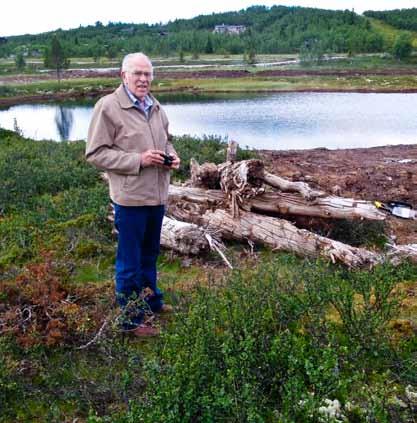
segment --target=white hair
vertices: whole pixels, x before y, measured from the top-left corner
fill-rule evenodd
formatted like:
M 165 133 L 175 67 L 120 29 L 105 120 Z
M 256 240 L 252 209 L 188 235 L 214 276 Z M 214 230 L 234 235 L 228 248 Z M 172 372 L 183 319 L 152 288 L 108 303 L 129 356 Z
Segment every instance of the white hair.
M 151 81 L 153 78 L 153 66 L 151 61 L 148 56 L 141 52 L 135 52 L 137 53 L 132 53 L 125 55 L 122 62 L 121 71 L 123 72 L 127 72 L 131 71 L 132 67 L 131 62 L 135 59 L 143 59 L 148 62 L 148 63 L 151 68 Z

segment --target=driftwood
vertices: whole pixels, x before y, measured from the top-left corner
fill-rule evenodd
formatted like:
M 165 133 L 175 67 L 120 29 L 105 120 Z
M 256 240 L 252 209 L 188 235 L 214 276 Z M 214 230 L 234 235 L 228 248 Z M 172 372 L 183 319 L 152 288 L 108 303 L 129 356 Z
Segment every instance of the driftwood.
M 293 252 L 301 256 L 314 257 L 325 257 L 335 262 L 340 262 L 352 267 L 367 265 L 373 265 L 380 261 L 380 256 L 367 250 L 353 247 L 315 234 L 306 230 L 300 230 L 286 220 L 257 214 L 249 212 L 241 211 L 238 218 L 234 218 L 224 209 L 208 210 L 202 205 L 185 203 L 181 206 L 178 202 L 176 205 L 171 205 L 168 210 L 169 214 L 174 216 L 178 219 L 188 221 L 218 233 L 224 238 L 242 241 L 247 240 L 271 247 L 275 250 L 283 250 Z
M 264 191 L 262 180 L 261 178 L 263 174 L 263 163 L 259 160 L 249 160 L 236 163 L 227 162 L 220 165 L 218 167 L 220 179 L 220 186 L 222 190 L 228 197 L 233 217 L 238 217 L 240 209 L 244 209 L 247 200 L 256 196 Z
M 353 247 L 299 228 L 281 217 L 286 216 L 307 216 L 327 218 L 383 220 L 387 217 L 371 202 L 344 198 L 326 194 L 322 191 L 312 188 L 304 182 L 290 181 L 265 171 L 263 162 L 259 160 L 236 161 L 237 144 L 229 145 L 227 162 L 219 165 L 206 163 L 200 166 L 196 160 L 191 160 L 191 180 L 184 186 L 170 186 L 167 214 L 163 224 L 161 242 L 163 246 L 185 254 L 198 254 L 211 248 L 217 250 L 229 267 L 231 266 L 224 254 L 219 239 L 230 239 L 265 245 L 275 250 L 284 250 L 308 257 L 324 257 L 334 262 L 339 262 L 351 267 L 367 265 L 371 266 L 383 261 L 400 262 L 406 257 L 417 261 L 417 246 L 397 246 L 386 256 L 364 249 Z
M 339 197 L 332 196 L 320 198 L 310 202 L 295 194 L 272 192 L 266 192 L 246 200 L 242 206 L 243 210 L 264 213 L 275 213 L 281 215 L 297 215 L 327 218 L 361 219 L 376 220 L 384 220 L 387 216 L 380 211 L 370 202 Z M 205 190 L 200 188 L 184 187 L 170 185 L 169 196 L 170 202 L 184 201 L 201 204 L 205 204 L 207 208 L 228 208 L 228 199 L 222 191 L 218 190 Z
M 169 217 L 165 216 L 163 222 L 161 233 L 161 246 L 187 255 L 192 254 L 198 254 L 210 249 L 209 243 L 205 236 L 205 231 L 195 224 L 175 220 Z
M 245 190 L 252 192 L 253 188 L 261 188 L 263 183 L 285 192 L 298 192 L 304 198 L 310 200 L 327 195 L 323 191 L 313 189 L 307 184 L 303 182 L 293 182 L 265 171 L 263 162 L 255 159 L 242 161 L 235 163 L 231 161 L 216 166 L 214 163 L 206 164 L 200 166 L 195 159 L 191 159 L 191 180 L 192 186 L 213 189 L 220 185 L 223 191 L 227 193 L 238 192 L 243 198 Z
M 279 189 L 285 192 L 296 192 L 300 193 L 302 197 L 308 200 L 314 199 L 318 197 L 322 197 L 326 194 L 322 191 L 312 189 L 309 185 L 303 182 L 296 182 L 290 181 L 278 176 L 272 174 L 268 172 L 264 171 L 262 180 L 267 184 L 271 186 Z
M 227 196 L 233 216 L 238 217 L 240 209 L 259 212 L 276 213 L 283 215 L 298 215 L 328 218 L 385 220 L 386 215 L 378 209 L 372 202 L 325 195 L 323 191 L 313 189 L 303 182 L 293 182 L 269 173 L 264 170 L 263 163 L 258 160 L 247 160 L 233 164 L 229 162 L 216 166 L 214 164 L 199 166 L 197 162 L 193 160 L 191 186 L 212 189 L 216 187 L 216 178 L 218 178 L 221 189 Z M 264 183 L 281 190 L 265 192 Z M 284 191 L 295 192 L 299 194 L 289 194 Z M 210 181 L 206 185 L 205 181 Z

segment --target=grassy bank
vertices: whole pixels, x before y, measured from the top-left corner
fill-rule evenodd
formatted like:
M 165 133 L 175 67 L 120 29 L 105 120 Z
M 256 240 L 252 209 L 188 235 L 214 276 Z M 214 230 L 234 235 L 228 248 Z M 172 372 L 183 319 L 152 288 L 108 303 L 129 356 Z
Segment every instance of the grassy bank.
M 308 75 L 300 77 L 265 77 L 255 76 L 247 78 L 187 79 L 181 80 L 161 81 L 155 91 L 163 90 L 168 88 L 174 91 L 195 91 L 208 93 L 213 92 L 257 92 L 320 91 L 376 91 L 392 91 L 417 90 L 417 76 L 379 76 L 375 75 L 365 76 L 310 76 Z
M 236 93 L 319 91 L 356 92 L 360 91 L 371 92 L 417 92 L 417 75 L 408 75 L 386 76 L 377 75 L 347 76 L 316 76 L 312 75 L 279 77 L 275 76 L 259 76 L 255 74 L 249 77 L 227 78 L 209 78 L 171 79 L 155 80 L 152 90 L 155 95 L 163 93 L 181 93 L 185 92 L 194 93 Z M 11 84 L 6 86 L 0 86 L 0 103 L 11 104 L 36 100 L 40 101 L 64 98 L 71 98 L 98 97 L 115 89 L 121 81 L 115 78 L 97 79 L 64 80 L 60 83 L 47 81 L 24 85 Z
M 398 268 L 378 267 L 370 271 L 348 271 L 325 262 L 306 260 L 261 249 L 251 253 L 237 245 L 229 245 L 228 254 L 238 271 L 227 271 L 217 257 L 210 254 L 190 260 L 165 252 L 159 257 L 160 285 L 177 311 L 174 317 L 157 319 L 163 334 L 159 340 L 140 341 L 122 336 L 118 329 L 112 281 L 115 241 L 106 217 L 108 204 L 107 189 L 96 171 L 84 162 L 84 142 L 58 143 L 25 139 L 12 132 L 0 129 L 0 176 L 4 188 L 0 192 L 0 422 L 108 422 L 303 422 L 334 421 L 373 422 L 413 421 L 416 406 L 412 393 L 417 391 L 417 353 L 416 318 L 417 267 L 406 264 Z M 225 156 L 225 144 L 215 139 L 197 140 L 183 137 L 174 140 L 184 165 L 173 177 L 184 180 L 188 173 L 187 164 L 191 155 L 202 161 L 222 162 Z
M 383 91 L 400 92 L 410 90 L 417 90 L 417 77 L 415 73 L 415 56 L 404 63 L 399 63 L 388 57 L 372 56 L 360 56 L 351 58 L 346 57 L 341 59 L 301 65 L 296 64 L 281 66 L 259 67 L 244 65 L 230 68 L 221 61 L 215 62 L 219 66 L 207 68 L 195 67 L 192 65 L 209 64 L 208 60 L 186 62 L 192 67 L 184 68 L 156 68 L 156 79 L 153 84 L 153 90 L 156 94 L 169 91 L 175 92 L 194 91 L 207 93 L 220 92 L 306 91 L 310 90 L 333 91 Z M 58 81 L 52 79 L 40 80 L 39 73 L 30 75 L 7 75 L 0 86 L 0 102 L 7 104 L 33 99 L 45 99 L 79 97 L 96 97 L 115 88 L 120 82 L 120 78 L 80 77 Z M 265 74 L 264 70 L 287 72 L 287 74 L 270 76 Z M 247 71 L 237 75 L 234 71 Z M 326 72 L 326 75 L 318 75 L 317 72 Z M 260 61 L 268 59 L 259 57 Z M 377 74 L 385 71 L 385 75 Z M 295 72 L 292 76 L 289 72 Z

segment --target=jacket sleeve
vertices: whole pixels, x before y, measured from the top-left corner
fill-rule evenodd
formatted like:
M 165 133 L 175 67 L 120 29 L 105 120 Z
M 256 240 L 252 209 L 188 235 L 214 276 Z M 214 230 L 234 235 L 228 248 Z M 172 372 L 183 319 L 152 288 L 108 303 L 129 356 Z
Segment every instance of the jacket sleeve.
M 116 135 L 116 126 L 105 106 L 105 102 L 101 99 L 96 104 L 93 113 L 92 119 L 89 126 L 85 157 L 87 161 L 102 170 L 129 175 L 138 175 L 140 168 L 141 154 L 134 152 L 125 152 L 114 143 Z
M 161 110 L 161 115 L 164 128 L 165 131 L 167 135 L 167 140 L 166 153 L 169 154 L 173 154 L 177 156 L 178 156 L 177 152 L 176 152 L 172 143 L 173 136 L 169 133 L 169 122 L 166 114 L 164 110 L 162 108 Z

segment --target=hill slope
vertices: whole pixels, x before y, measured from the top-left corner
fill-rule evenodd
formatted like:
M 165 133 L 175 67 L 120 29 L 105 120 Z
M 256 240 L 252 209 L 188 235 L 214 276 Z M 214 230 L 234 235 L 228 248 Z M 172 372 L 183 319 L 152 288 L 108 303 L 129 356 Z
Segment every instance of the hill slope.
M 117 23 L 112 22 L 105 26 L 99 22 L 94 25 L 64 31 L 59 29 L 55 32 L 72 57 L 97 57 L 102 56 L 115 57 L 129 51 L 145 51 L 152 55 L 169 55 L 181 51 L 199 53 L 220 53 L 241 54 L 253 51 L 257 53 L 294 53 L 303 48 L 319 48 L 323 51 L 336 52 L 374 52 L 383 50 L 383 39 L 379 31 L 370 25 L 368 19 L 351 11 L 334 11 L 310 8 L 275 6 L 271 7 L 255 6 L 240 11 L 198 16 L 192 19 L 178 19 L 163 26 L 157 25 Z M 23 50 L 28 55 L 41 54 L 49 44 L 54 32 L 35 35 L 25 35 L 3 38 L 0 47 L 0 57 L 5 57 Z M 244 25 L 247 29 L 240 35 L 213 34 L 214 26 L 223 24 L 230 25 Z

